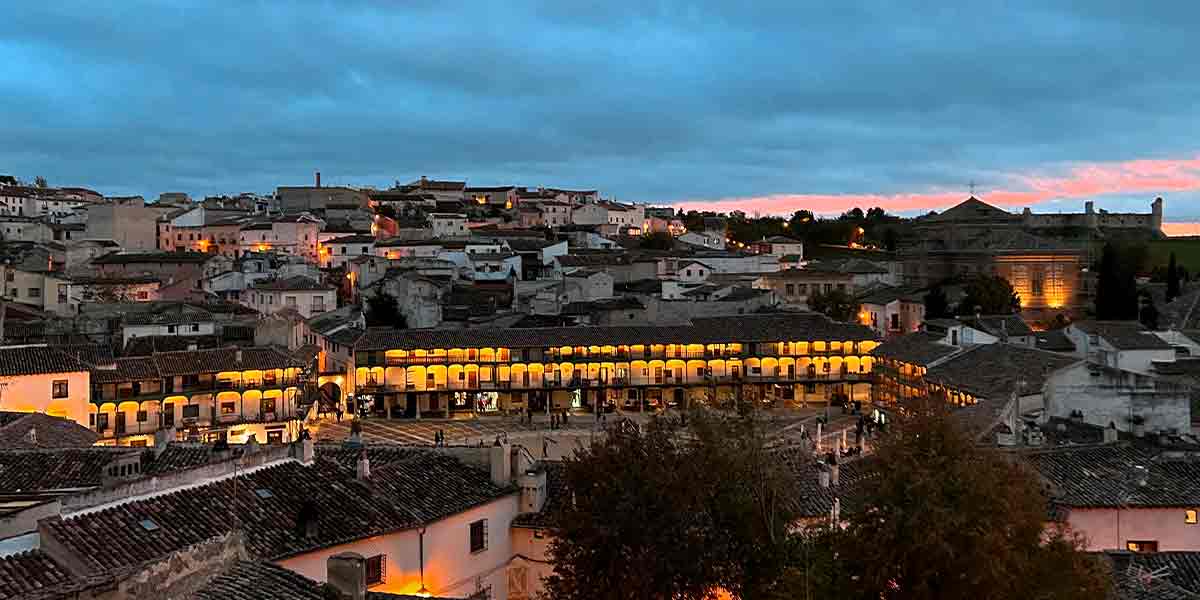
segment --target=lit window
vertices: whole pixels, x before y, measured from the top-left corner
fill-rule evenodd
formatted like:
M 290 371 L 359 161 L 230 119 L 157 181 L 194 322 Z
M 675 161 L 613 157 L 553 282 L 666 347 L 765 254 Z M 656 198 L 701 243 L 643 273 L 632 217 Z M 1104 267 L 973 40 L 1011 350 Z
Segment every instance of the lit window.
M 55 380 L 52 385 L 52 398 L 64 398 L 68 397 L 68 380 Z
M 1137 540 L 1131 540 L 1127 542 L 1127 550 L 1131 552 L 1140 553 L 1153 553 L 1158 551 L 1157 541 Z
M 1197 524 L 1198 520 L 1197 517 L 1198 515 L 1197 510 L 1191 509 L 1193 510 L 1185 510 L 1185 524 Z

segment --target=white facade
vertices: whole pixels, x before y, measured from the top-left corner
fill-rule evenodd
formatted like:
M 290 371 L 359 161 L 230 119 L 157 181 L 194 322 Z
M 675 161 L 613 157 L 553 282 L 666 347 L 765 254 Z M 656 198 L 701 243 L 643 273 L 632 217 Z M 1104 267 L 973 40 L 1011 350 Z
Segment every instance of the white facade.
M 696 246 L 717 249 L 725 249 L 726 245 L 726 241 L 722 234 L 717 232 L 704 232 L 688 231 L 677 237 L 681 241 Z
M 706 264 L 694 261 L 691 261 L 680 264 L 676 273 L 676 278 L 682 283 L 701 283 L 707 280 L 709 276 L 713 273 L 713 269 Z
M 435 213 L 430 216 L 430 220 L 435 238 L 460 237 L 467 235 L 467 216 L 459 214 Z
M 1106 367 L 1081 360 L 1078 364 L 1059 371 L 1047 379 L 1043 396 L 1044 400 L 1043 423 L 1054 417 L 1069 418 L 1073 412 L 1081 413 L 1083 422 L 1102 427 L 1113 425 L 1120 431 L 1133 431 L 1132 418 L 1142 418 L 1145 432 L 1173 431 L 1177 433 L 1189 433 L 1191 429 L 1191 416 L 1189 390 L 1162 382 L 1148 375 Z
M 271 314 L 285 308 L 294 309 L 306 318 L 337 308 L 336 290 L 273 290 L 257 288 L 251 288 L 241 294 L 240 302 L 264 314 Z
M 608 214 L 608 210 L 602 205 L 595 203 L 590 203 L 579 205 L 574 207 L 571 214 L 571 220 L 572 224 L 581 225 L 600 225 L 609 223 Z
M 54 373 L 0 377 L 0 410 L 18 412 L 38 412 L 69 419 L 85 427 L 89 427 L 90 385 L 90 374 L 86 371 Z
M 216 334 L 214 321 L 203 321 L 194 323 L 162 324 L 124 324 L 123 329 L 123 342 L 126 346 L 130 339 L 137 337 L 154 336 L 186 336 L 209 335 Z
M 1154 373 L 1153 362 L 1173 362 L 1177 356 L 1174 348 L 1136 349 L 1119 349 L 1100 335 L 1090 334 L 1073 324 L 1066 328 L 1064 332 L 1077 348 L 1075 354 L 1091 362 L 1113 368 L 1148 375 Z M 1154 333 L 1148 331 L 1141 334 L 1157 339 Z
M 1200 551 L 1200 524 L 1187 524 L 1187 510 L 1198 510 L 1194 508 L 1175 507 L 1153 508 L 1134 507 L 1120 509 L 1106 508 L 1070 508 L 1066 524 L 1074 531 L 1083 535 L 1087 541 L 1086 550 L 1092 552 L 1116 549 L 1125 550 L 1129 542 L 1155 542 L 1159 551 Z
M 518 513 L 519 496 L 515 493 L 426 525 L 424 536 L 424 572 L 422 578 L 420 549 L 422 545 L 421 533 L 415 529 L 378 536 L 277 561 L 279 565 L 317 581 L 326 582 L 327 561 L 329 557 L 345 551 L 355 552 L 367 558 L 383 554 L 386 577 L 384 583 L 371 587 L 370 591 L 400 594 L 416 594 L 420 588 L 422 579 L 427 590 L 434 596 L 453 597 L 467 597 L 490 588 L 489 598 L 500 599 L 508 598 L 506 567 L 514 555 L 510 524 Z M 470 524 L 486 520 L 487 543 L 484 551 L 471 552 Z

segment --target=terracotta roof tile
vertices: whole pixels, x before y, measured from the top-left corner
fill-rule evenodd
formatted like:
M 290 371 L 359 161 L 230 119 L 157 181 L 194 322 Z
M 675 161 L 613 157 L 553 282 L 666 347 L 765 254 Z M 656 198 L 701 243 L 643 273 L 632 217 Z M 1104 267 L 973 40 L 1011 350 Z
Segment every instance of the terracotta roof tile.
M 356 345 L 356 350 L 377 350 L 414 348 L 493 347 L 544 347 L 552 345 L 607 345 L 665 343 L 706 343 L 793 340 L 823 340 L 858 341 L 875 339 L 874 332 L 863 326 L 836 322 L 816 313 L 789 313 L 782 314 L 724 317 L 696 318 L 690 324 L 676 325 L 549 327 L 545 328 L 416 329 L 400 330 L 381 328 L 369 328 Z
M 929 369 L 925 377 L 926 381 L 959 390 L 980 398 L 1006 399 L 1019 383 L 1023 383 L 1023 392 L 1028 394 L 1039 393 L 1050 375 L 1057 371 L 1079 362 L 1079 358 L 1006 343 L 995 343 L 973 347 Z
M 84 448 L 92 446 L 100 437 L 97 433 L 71 420 L 39 413 L 17 413 L 21 417 L 7 420 L 0 428 L 0 447 L 7 450 L 61 448 Z
M 1025 452 L 1021 455 L 1051 487 L 1051 500 L 1059 506 L 1088 508 L 1143 507 L 1194 507 L 1200 505 L 1200 455 L 1194 451 L 1176 451 L 1121 442 L 1114 444 L 1066 447 Z
M 45 346 L 9 346 L 0 348 L 0 376 L 11 376 L 88 371 L 90 367 L 76 358 L 56 348 Z
M 243 349 L 231 348 L 223 348 L 204 350 L 160 353 L 153 356 L 161 376 L 168 377 L 178 375 L 219 372 L 286 368 L 303 366 L 295 361 L 286 353 L 271 347 L 248 347 Z
M 73 577 L 66 569 L 40 550 L 33 550 L 12 555 L 0 557 L 0 600 L 16 599 L 28 594 L 41 592 L 72 581 Z
M 230 569 L 212 579 L 192 596 L 195 600 L 325 600 L 330 597 L 326 592 L 326 585 L 309 579 L 285 568 L 265 561 L 239 561 Z M 417 596 L 393 594 L 367 591 L 366 600 L 418 600 Z
M 887 358 L 914 365 L 927 366 L 936 361 L 942 359 L 962 350 L 962 348 L 946 344 L 940 343 L 942 336 L 936 334 L 924 332 L 917 332 L 895 337 L 883 342 L 872 351 L 872 355 L 883 358 Z

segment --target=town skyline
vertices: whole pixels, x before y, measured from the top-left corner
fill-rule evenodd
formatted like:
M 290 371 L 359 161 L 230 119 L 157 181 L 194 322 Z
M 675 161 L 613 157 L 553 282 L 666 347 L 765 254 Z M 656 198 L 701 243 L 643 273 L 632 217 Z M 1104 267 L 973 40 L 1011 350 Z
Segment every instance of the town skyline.
M 762 5 L 749 12 L 717 6 L 629 5 L 567 11 L 523 5 L 504 11 L 361 4 L 229 7 L 199 4 L 170 8 L 130 2 L 116 10 L 87 13 L 36 5 L 23 6 L 0 39 L 0 54 L 8 67 L 0 79 L 13 93 L 0 102 L 11 143 L 0 153 L 3 172 L 45 177 L 54 185 L 90 185 L 110 196 L 180 191 L 199 197 L 304 184 L 320 169 L 330 184 L 386 186 L 420 177 L 469 180 L 472 185 L 518 185 L 598 188 L 622 201 L 698 208 L 787 213 L 801 208 L 824 214 L 877 205 L 897 214 L 915 214 L 949 207 L 966 197 L 973 181 L 979 197 L 998 206 L 1047 212 L 1079 210 L 1085 197 L 1112 211 L 1140 210 L 1157 195 L 1167 198 L 1167 221 L 1200 221 L 1200 163 L 1191 104 L 1197 66 L 1173 59 L 1189 50 L 1188 7 L 1127 7 L 1103 4 L 1074 9 L 969 6 L 928 12 L 889 7 L 827 12 L 802 5 Z

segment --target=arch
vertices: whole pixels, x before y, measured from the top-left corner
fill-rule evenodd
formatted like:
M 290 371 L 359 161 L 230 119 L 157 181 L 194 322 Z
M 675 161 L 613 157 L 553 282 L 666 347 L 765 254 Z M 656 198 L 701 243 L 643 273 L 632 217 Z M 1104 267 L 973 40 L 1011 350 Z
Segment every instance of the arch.
M 824 341 L 815 341 L 811 343 L 811 353 L 823 353 L 827 351 L 827 343 Z
M 846 366 L 847 373 L 860 373 L 861 364 L 863 360 L 856 356 L 849 356 L 844 359 L 844 363 Z
M 257 390 L 249 390 L 243 393 L 241 400 L 241 407 L 244 414 L 252 415 L 258 418 L 261 418 L 260 408 L 263 395 L 261 391 Z
M 241 400 L 241 396 L 238 392 L 228 391 L 218 392 L 216 399 L 216 408 L 219 419 L 230 419 L 243 413 L 243 408 Z
M 873 369 L 876 359 L 872 356 L 863 356 L 860 360 L 860 373 L 867 374 L 871 373 Z
M 446 368 L 446 375 L 447 381 L 450 387 L 456 389 L 464 387 L 465 383 L 465 371 L 463 366 L 459 364 L 454 364 Z
M 390 388 L 403 389 L 405 386 L 405 378 L 406 376 L 404 367 L 389 366 L 384 369 L 384 384 Z
M 865 341 L 860 341 L 858 350 L 862 354 L 869 353 L 875 349 L 879 344 L 878 342 L 871 340 L 867 340 Z
M 444 365 L 432 365 L 426 369 L 426 387 L 429 388 L 428 383 L 432 378 L 435 387 L 444 389 L 447 385 L 448 379 L 448 368 Z
M 263 370 L 247 370 L 242 372 L 242 381 L 244 386 L 261 386 L 263 381 Z
M 495 362 L 496 358 L 496 351 L 494 348 L 486 347 L 480 349 L 479 354 L 479 362 L 484 363 L 488 363 Z

